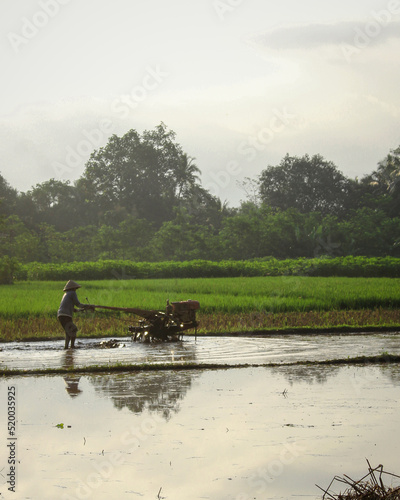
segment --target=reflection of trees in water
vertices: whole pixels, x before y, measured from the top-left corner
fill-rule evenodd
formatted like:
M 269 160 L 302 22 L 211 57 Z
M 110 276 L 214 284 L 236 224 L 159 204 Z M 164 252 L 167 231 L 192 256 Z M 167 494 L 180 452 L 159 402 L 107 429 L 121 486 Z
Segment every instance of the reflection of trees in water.
M 395 385 L 399 385 L 400 383 L 400 367 L 398 364 L 394 363 L 389 363 L 381 365 L 379 367 L 383 375 L 390 379 L 394 384 Z
M 293 365 L 291 366 L 285 366 L 270 368 L 267 369 L 285 377 L 291 386 L 295 383 L 300 381 L 304 381 L 311 385 L 315 383 L 322 384 L 326 383 L 329 377 L 335 376 L 342 367 L 335 365 Z
M 185 396 L 192 385 L 192 378 L 200 375 L 191 371 L 183 370 L 161 370 L 159 371 L 146 371 L 126 374 L 94 375 L 88 378 L 92 383 L 97 391 L 111 398 L 115 407 L 119 409 L 127 408 L 134 413 L 140 413 L 146 410 L 150 412 L 156 412 L 161 414 L 167 421 L 173 413 L 177 413 L 180 409 L 180 402 Z
M 340 370 L 351 367 L 367 369 L 367 375 L 363 372 L 360 376 L 365 378 L 366 381 L 374 382 L 376 378 L 376 367 L 378 367 L 382 374 L 392 381 L 396 385 L 400 385 L 400 366 L 395 363 L 379 364 L 380 365 L 373 364 L 357 365 L 350 364 L 346 365 L 297 365 L 266 368 L 274 373 L 285 376 L 291 386 L 298 381 L 304 381 L 311 385 L 315 383 L 322 384 L 326 383 L 330 377 L 336 376 Z M 371 368 L 371 374 L 368 376 L 368 368 Z

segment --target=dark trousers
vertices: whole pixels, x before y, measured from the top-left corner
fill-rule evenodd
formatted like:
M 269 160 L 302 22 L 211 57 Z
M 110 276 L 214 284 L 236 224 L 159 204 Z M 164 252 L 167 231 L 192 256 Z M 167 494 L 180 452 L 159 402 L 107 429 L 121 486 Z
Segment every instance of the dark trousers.
M 65 332 L 66 337 L 65 342 L 65 349 L 69 348 L 69 343 L 71 343 L 71 348 L 74 348 L 75 341 L 77 332 L 78 330 L 77 326 L 73 323 L 72 318 L 68 316 L 59 316 L 58 319 L 60 322 Z

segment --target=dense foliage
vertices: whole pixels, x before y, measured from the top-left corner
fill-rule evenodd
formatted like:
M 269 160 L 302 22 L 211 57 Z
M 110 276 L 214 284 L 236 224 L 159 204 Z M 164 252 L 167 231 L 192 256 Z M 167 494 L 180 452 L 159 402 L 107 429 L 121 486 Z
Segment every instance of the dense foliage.
M 82 176 L 72 186 L 69 182 L 54 179 L 38 184 L 26 193 L 18 193 L 0 174 L 0 255 L 3 281 L 14 271 L 15 263 L 3 259 L 12 257 L 21 263 L 37 262 L 58 264 L 79 261 L 93 262 L 106 259 L 139 261 L 240 260 L 273 258 L 278 259 L 353 256 L 382 257 L 387 256 L 400 257 L 400 147 L 390 152 L 373 173 L 361 179 L 348 179 L 334 165 L 319 155 L 298 157 L 285 156 L 278 166 L 268 166 L 252 183 L 256 192 L 238 207 L 232 208 L 203 188 L 199 179 L 200 169 L 175 140 L 175 134 L 161 124 L 151 131 L 138 132 L 132 129 L 122 137 L 112 136 L 106 146 L 92 153 Z
M 278 260 L 274 258 L 251 261 L 213 261 L 197 260 L 181 262 L 177 261 L 155 262 L 141 262 L 110 260 L 91 262 L 78 262 L 58 264 L 29 263 L 21 266 L 15 274 L 19 280 L 40 281 L 50 281 L 65 280 L 69 275 L 78 280 L 95 280 L 116 279 L 121 281 L 136 279 L 187 278 L 245 277 L 268 276 L 305 276 L 376 277 L 400 277 L 400 259 L 388 257 L 382 258 L 351 257 L 346 257 L 305 259 L 307 258 Z

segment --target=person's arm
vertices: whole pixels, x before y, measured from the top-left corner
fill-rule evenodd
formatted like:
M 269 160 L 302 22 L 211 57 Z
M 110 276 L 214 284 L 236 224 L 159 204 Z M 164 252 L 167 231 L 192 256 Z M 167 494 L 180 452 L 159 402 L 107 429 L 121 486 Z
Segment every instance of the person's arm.
M 76 293 L 75 291 L 73 298 L 74 302 L 74 306 L 75 306 L 81 309 L 90 310 L 94 310 L 94 306 L 90 304 L 84 304 L 80 302 Z

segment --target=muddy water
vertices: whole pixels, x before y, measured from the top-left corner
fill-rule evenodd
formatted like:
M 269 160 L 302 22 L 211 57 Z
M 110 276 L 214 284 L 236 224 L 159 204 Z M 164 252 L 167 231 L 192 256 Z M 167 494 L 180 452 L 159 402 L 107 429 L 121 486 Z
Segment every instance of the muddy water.
M 0 344 L 0 368 L 53 368 L 61 366 L 70 366 L 77 367 L 118 363 L 179 363 L 186 362 L 227 364 L 252 364 L 283 363 L 301 361 L 310 361 L 343 358 L 365 355 L 376 355 L 386 351 L 392 354 L 400 354 L 400 333 L 383 333 L 381 334 L 327 335 L 289 335 L 265 337 L 200 337 L 196 340 L 192 337 L 185 337 L 183 342 L 173 343 L 160 343 L 148 345 L 136 342 L 132 342 L 130 338 L 118 339 L 120 348 L 110 349 L 102 349 L 99 345 L 101 340 L 78 339 L 78 350 L 63 352 L 63 341 Z
M 366 472 L 366 457 L 373 464 L 383 463 L 387 471 L 400 471 L 399 441 L 400 367 L 395 364 L 379 367 L 298 367 L 222 369 L 214 371 L 170 371 L 63 377 L 59 376 L 21 377 L 4 380 L 0 382 L 0 398 L 5 401 L 8 387 L 15 386 L 17 394 L 17 454 L 16 494 L 10 494 L 4 484 L 8 466 L 6 441 L 2 439 L 0 451 L 0 490 L 2 498 L 33 499 L 59 499 L 162 498 L 174 500 L 200 499 L 227 500 L 321 498 L 315 483 L 327 487 L 334 474 L 347 474 L 357 479 Z M 3 410 L 0 417 L 2 433 L 6 431 L 6 416 Z
M 99 363 L 97 356 L 127 356 L 126 360 L 160 362 L 166 357 L 174 364 L 190 358 L 200 363 L 214 361 L 222 364 L 218 370 L 171 370 L 130 373 L 25 377 L 0 378 L 0 498 L 53 500 L 133 498 L 183 500 L 321 499 L 322 493 L 314 484 L 327 487 L 335 474 L 359 478 L 367 472 L 366 457 L 374 466 L 382 463 L 389 472 L 400 473 L 399 436 L 400 389 L 400 366 L 396 364 L 377 366 L 313 366 L 301 365 L 224 369 L 223 364 L 246 361 L 279 362 L 346 357 L 350 355 L 399 352 L 399 336 L 383 335 L 241 339 L 208 339 L 189 340 L 180 345 L 148 346 L 137 344 L 105 351 L 91 344 L 74 351 L 63 352 L 58 343 L 3 348 L 0 359 L 13 366 L 51 366 Z M 8 461 L 10 450 L 7 438 L 7 397 L 10 387 L 16 387 L 17 427 L 15 436 L 17 465 L 15 494 L 7 490 Z

